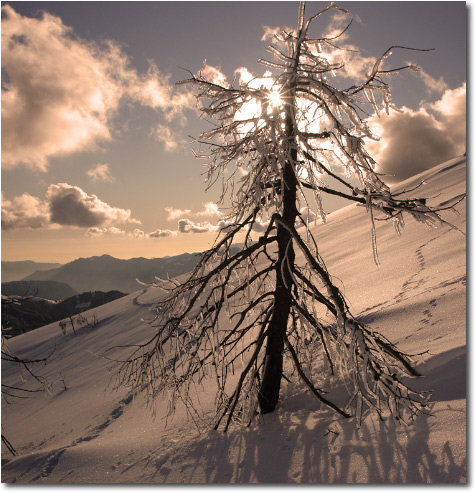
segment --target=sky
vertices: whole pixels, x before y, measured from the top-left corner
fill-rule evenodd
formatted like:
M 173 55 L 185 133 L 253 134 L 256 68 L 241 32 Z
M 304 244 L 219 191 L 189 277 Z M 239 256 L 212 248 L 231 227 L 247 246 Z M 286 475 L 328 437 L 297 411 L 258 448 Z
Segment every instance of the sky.
M 203 162 L 193 157 L 191 140 L 211 125 L 199 116 L 192 88 L 174 84 L 205 67 L 210 76 L 230 82 L 245 69 L 260 76 L 266 68 L 256 63 L 259 58 L 271 58 L 266 49 L 276 28 L 296 27 L 298 2 L 179 2 L 2 2 L 2 261 L 27 260 L 64 263 L 78 258 L 106 254 L 120 258 L 169 256 L 206 250 L 213 242 L 224 216 L 217 203 L 221 191 L 219 185 L 206 191 Z M 389 69 L 409 63 L 421 66 L 421 71 L 404 71 L 392 79 L 393 103 L 403 111 L 371 118 L 371 125 L 382 141 L 367 146 L 390 181 L 396 182 L 465 152 L 466 106 L 467 7 L 465 2 L 341 2 L 336 4 L 351 11 L 355 19 L 340 44 L 358 50 L 343 76 L 348 88 L 390 46 L 401 45 L 433 51 L 395 50 L 387 62 Z M 316 37 L 344 26 L 341 16 L 328 14 L 313 26 Z M 324 2 L 307 2 L 306 14 L 316 13 L 328 4 Z M 323 204 L 329 213 L 344 204 L 331 200 Z

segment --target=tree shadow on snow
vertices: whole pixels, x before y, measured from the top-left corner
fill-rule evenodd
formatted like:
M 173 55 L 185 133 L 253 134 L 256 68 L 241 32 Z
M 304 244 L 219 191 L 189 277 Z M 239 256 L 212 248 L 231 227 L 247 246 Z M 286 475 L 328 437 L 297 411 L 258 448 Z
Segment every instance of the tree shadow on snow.
M 189 437 L 159 456 L 152 452 L 142 464 L 146 481 L 176 483 L 332 483 L 458 483 L 466 481 L 466 460 L 464 452 L 465 443 L 461 443 L 461 429 L 452 429 L 445 419 L 454 417 L 460 427 L 465 420 L 464 409 L 451 409 L 450 405 L 443 403 L 433 416 L 420 416 L 408 427 L 389 419 L 381 422 L 376 415 L 367 416 L 358 430 L 355 420 L 340 419 L 326 407 L 319 408 L 314 396 L 289 385 L 277 411 L 268 415 L 248 428 L 234 427 L 226 434 L 214 430 L 193 438 L 188 430 Z M 459 347 L 430 358 L 418 368 L 426 377 L 412 381 L 422 389 L 433 389 L 433 402 L 449 402 L 466 398 L 466 347 Z M 441 432 L 447 432 L 448 438 L 441 437 Z
M 417 367 L 418 371 L 425 376 L 420 379 L 415 380 L 410 386 L 417 390 L 430 389 L 433 393 L 430 401 L 450 401 L 466 398 L 466 373 L 467 369 L 466 352 L 466 346 L 462 346 L 447 351 L 428 359 L 422 364 Z
M 184 483 L 399 483 L 458 483 L 466 481 L 466 460 L 455 457 L 450 440 L 440 444 L 431 445 L 429 440 L 432 429 L 436 431 L 437 417 L 420 416 L 411 426 L 404 426 L 392 420 L 380 421 L 374 416 L 365 419 L 361 427 L 357 429 L 354 421 L 336 419 L 326 408 L 313 413 L 307 409 L 316 407 L 311 394 L 300 394 L 285 400 L 279 412 L 265 416 L 264 422 L 257 423 L 248 429 L 234 429 L 228 435 L 213 431 L 190 444 L 171 460 L 184 464 L 181 477 Z M 169 481 L 171 477 L 163 477 L 164 481 Z

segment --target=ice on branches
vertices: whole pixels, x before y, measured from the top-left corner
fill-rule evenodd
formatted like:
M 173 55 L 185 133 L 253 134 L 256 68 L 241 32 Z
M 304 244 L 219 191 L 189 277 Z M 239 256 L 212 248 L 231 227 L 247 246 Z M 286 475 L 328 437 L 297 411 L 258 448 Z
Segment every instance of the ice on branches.
M 376 221 L 392 219 L 397 233 L 401 232 L 406 214 L 429 225 L 442 222 L 441 209 L 430 208 L 424 199 L 393 193 L 375 170 L 376 163 L 365 148 L 365 138 L 377 139 L 368 126 L 367 115 L 393 109 L 387 76 L 413 66 L 385 69 L 385 63 L 393 50 L 410 48 L 395 46 L 383 53 L 366 77 L 345 89 L 330 83 L 343 67 L 332 62 L 339 36 L 330 38 L 310 36 L 313 21 L 331 10 L 349 13 L 333 4 L 306 19 L 304 2 L 300 4 L 296 29 L 277 34 L 268 50 L 273 60 L 260 60 L 267 70 L 264 75 L 242 79 L 238 85 L 221 85 L 206 78 L 204 69 L 181 82 L 195 87 L 198 107 L 215 125 L 195 139 L 196 155 L 206 166 L 208 187 L 221 182 L 221 201 L 227 208 L 226 224 L 212 248 L 203 253 L 194 271 L 183 283 L 161 283 L 169 295 L 157 307 L 151 339 L 136 348 L 118 368 L 118 383 L 138 390 L 147 389 L 151 397 L 168 391 L 172 410 L 180 399 L 195 420 L 199 416 L 192 395 L 197 384 L 212 376 L 216 390 L 216 412 L 212 425 L 226 430 L 233 421 L 249 424 L 256 415 L 272 411 L 277 404 L 281 381 L 288 366 L 322 403 L 344 417 L 362 417 L 366 408 L 375 410 L 382 418 L 388 413 L 403 421 L 427 410 L 428 394 L 410 390 L 409 378 L 419 376 L 409 357 L 352 315 L 344 297 L 327 270 L 311 229 L 302 214 L 325 217 L 322 195 L 330 194 L 361 204 L 368 213 L 376 264 Z M 343 379 L 348 391 L 348 403 L 342 406 L 333 403 L 324 382 L 316 379 L 313 367 L 322 361 L 330 378 Z

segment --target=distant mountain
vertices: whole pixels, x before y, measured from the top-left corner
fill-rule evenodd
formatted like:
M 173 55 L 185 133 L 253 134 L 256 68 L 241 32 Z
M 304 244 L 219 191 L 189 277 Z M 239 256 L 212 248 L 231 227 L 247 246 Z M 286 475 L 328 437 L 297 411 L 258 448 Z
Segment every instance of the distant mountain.
M 5 298 L 2 298 L 2 309 L 1 313 L 2 331 L 3 335 L 9 338 L 22 334 L 53 322 L 68 319 L 81 313 L 125 296 L 125 294 L 119 291 L 103 292 L 87 292 L 70 297 L 61 302 L 54 301 L 47 299 L 34 297 L 26 300 L 20 300 L 16 303 L 4 302 Z M 93 319 L 93 314 L 87 317 L 90 323 Z M 76 321 L 79 326 L 79 320 Z
M 33 296 L 46 299 L 55 300 L 63 300 L 78 294 L 78 292 L 67 284 L 62 282 L 54 281 L 39 281 L 35 280 L 25 281 L 20 281 L 2 282 L 1 287 L 2 295 L 11 296 Z
M 156 276 L 164 279 L 167 275 L 174 277 L 191 271 L 197 263 L 199 256 L 194 254 L 185 253 L 181 255 L 163 258 L 147 259 L 142 257 L 125 260 L 115 258 L 108 255 L 96 256 L 88 258 L 80 258 L 57 268 L 36 272 L 27 276 L 24 280 L 52 280 L 66 283 L 79 292 L 92 291 L 107 291 L 116 290 L 129 293 L 139 290 L 141 286 L 136 282 L 136 278 L 144 282 L 153 282 Z
M 48 270 L 54 268 L 60 267 L 62 263 L 41 263 L 28 260 L 24 261 L 1 261 L 1 281 L 6 282 L 24 279 L 27 276 L 37 271 Z

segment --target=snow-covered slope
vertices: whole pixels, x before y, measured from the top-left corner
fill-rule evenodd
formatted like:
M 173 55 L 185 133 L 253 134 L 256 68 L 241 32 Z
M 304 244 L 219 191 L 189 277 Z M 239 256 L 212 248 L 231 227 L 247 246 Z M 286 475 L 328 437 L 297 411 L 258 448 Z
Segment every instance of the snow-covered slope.
M 466 264 L 465 235 L 444 225 L 430 230 L 408 218 L 402 237 L 397 236 L 390 223 L 381 223 L 377 229 L 380 266 L 376 267 L 373 261 L 369 220 L 361 206 L 351 205 L 332 214 L 325 225 L 314 226 L 321 254 L 334 278 L 341 279 L 353 312 L 409 353 L 428 351 L 420 360 L 418 367 L 426 376 L 417 382 L 423 389 L 433 389 L 433 417 L 419 417 L 413 425 L 407 427 L 369 415 L 358 430 L 353 420 L 343 420 L 328 408 L 321 408 L 313 396 L 300 386 L 284 384 L 278 410 L 245 429 L 234 427 L 226 435 L 215 431 L 198 432 L 186 418 L 182 408 L 168 424 L 162 417 L 167 404 L 165 399 L 157 402 L 157 416 L 154 420 L 142 397 L 131 398 L 123 388 L 112 392 L 110 384 L 110 361 L 96 356 L 112 346 L 142 342 L 150 332 L 150 326 L 140 318 L 151 317 L 150 306 L 162 295 L 157 289 L 147 288 L 93 310 L 99 321 L 96 329 L 83 325 L 75 336 L 70 331 L 64 336 L 57 322 L 11 340 L 9 348 L 15 356 L 34 359 L 53 353 L 45 366 L 36 367 L 37 372 L 52 382 L 51 394 L 37 395 L 2 407 L 2 431 L 18 450 L 18 456 L 14 458 L 2 447 L 2 482 L 65 483 L 116 482 L 227 483 L 314 482 L 318 483 L 389 482 L 466 482 Z M 399 185 L 408 188 L 423 178 L 425 182 L 421 192 L 433 206 L 450 202 L 465 193 L 466 165 L 464 156 L 438 166 Z M 465 201 L 456 206 L 461 215 L 449 214 L 445 217 L 460 229 L 465 231 Z M 19 380 L 18 368 L 3 365 L 2 371 L 3 384 L 16 384 Z M 200 398 L 202 407 L 211 409 L 214 395 L 204 386 Z

